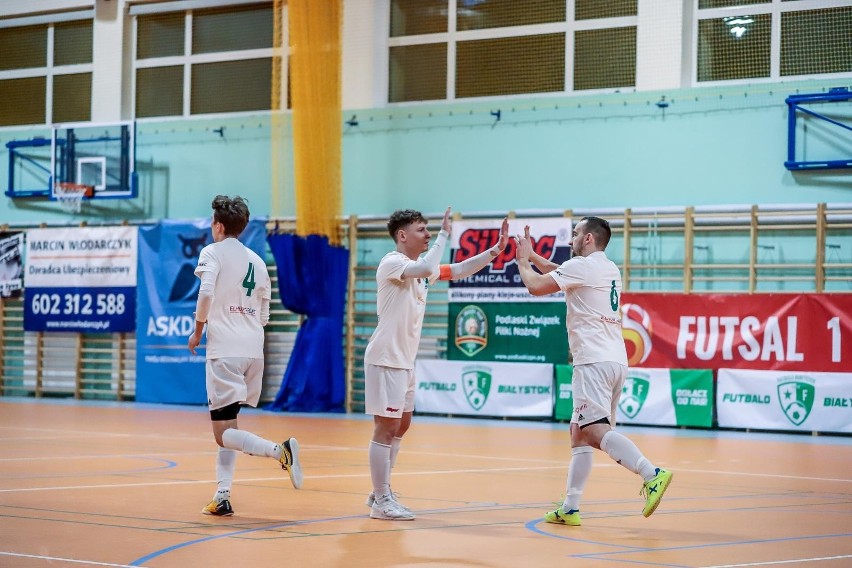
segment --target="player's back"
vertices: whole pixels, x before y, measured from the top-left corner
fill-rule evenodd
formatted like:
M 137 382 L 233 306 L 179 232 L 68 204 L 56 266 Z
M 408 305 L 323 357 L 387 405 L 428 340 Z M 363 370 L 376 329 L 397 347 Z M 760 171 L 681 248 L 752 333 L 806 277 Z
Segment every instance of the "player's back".
M 264 336 L 261 319 L 263 300 L 271 296 L 271 285 L 266 265 L 258 255 L 233 237 L 208 245 L 202 253 L 202 261 L 207 260 L 218 267 L 214 290 L 214 296 L 208 320 L 208 358 L 225 357 L 262 357 Z

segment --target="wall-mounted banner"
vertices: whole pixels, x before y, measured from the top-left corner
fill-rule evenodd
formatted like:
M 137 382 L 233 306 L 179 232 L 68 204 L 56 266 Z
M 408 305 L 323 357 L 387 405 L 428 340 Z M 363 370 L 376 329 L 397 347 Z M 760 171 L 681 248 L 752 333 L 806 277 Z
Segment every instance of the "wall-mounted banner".
M 538 298 L 530 295 L 521 281 L 515 257 L 515 240 L 510 238 L 506 249 L 490 264 L 471 277 L 449 283 L 448 360 L 563 363 L 568 359 L 567 335 L 565 329 L 565 305 L 563 292 Z M 529 224 L 534 250 L 540 255 L 558 264 L 570 258 L 571 219 L 567 218 L 510 219 L 509 235 L 522 234 L 525 226 Z M 452 262 L 460 262 L 481 253 L 497 243 L 502 219 L 492 220 L 455 220 L 450 245 Z
M 618 424 L 634 424 L 672 426 L 712 427 L 714 393 L 713 374 L 711 370 L 642 369 L 630 368 L 620 398 L 616 419 Z M 569 365 L 556 365 L 556 393 L 555 418 L 559 420 L 570 420 L 572 411 L 573 385 L 573 367 Z
M 625 293 L 622 298 L 623 333 L 631 367 L 678 368 L 734 368 L 803 371 L 852 372 L 852 294 L 689 294 Z
M 207 401 L 205 383 L 205 342 L 192 355 L 187 348 L 188 337 L 195 328 L 194 313 L 200 282 L 194 273 L 201 250 L 212 241 L 209 218 L 195 222 L 166 220 L 152 226 L 140 227 L 139 256 L 139 300 L 136 333 L 136 400 L 140 402 L 153 402 L 183 404 L 203 404 Z M 239 239 L 264 259 L 266 255 L 266 240 L 265 221 L 253 218 Z
M 518 417 L 551 417 L 553 408 L 553 366 L 549 364 L 515 363 L 490 363 L 435 360 L 417 360 L 416 368 L 415 410 L 419 412 L 481 416 Z
M 852 373 L 791 372 L 720 369 L 718 373 L 716 398 L 718 425 L 722 427 L 819 432 L 831 432 L 852 433 Z
M 23 287 L 23 264 L 22 260 L 24 237 L 24 232 L 0 232 L 0 298 L 15 298 L 20 297 Z
M 26 241 L 24 327 L 25 331 L 98 332 L 132 332 L 135 328 L 137 269 L 137 227 L 118 227 L 33 229 L 28 231 Z

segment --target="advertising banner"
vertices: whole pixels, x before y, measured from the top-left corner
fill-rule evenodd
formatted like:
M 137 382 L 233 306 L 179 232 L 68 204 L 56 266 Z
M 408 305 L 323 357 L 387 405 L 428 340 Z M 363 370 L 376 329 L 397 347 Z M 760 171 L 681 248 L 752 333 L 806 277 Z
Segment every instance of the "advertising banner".
M 568 360 L 568 347 L 565 320 L 564 294 L 560 293 L 542 297 L 534 297 L 528 293 L 521 280 L 515 258 L 515 240 L 510 238 L 507 247 L 493 262 L 474 275 L 449 283 L 448 359 L 464 361 L 489 361 L 563 363 Z M 571 220 L 567 218 L 510 219 L 509 235 L 522 234 L 525 226 L 529 225 L 534 250 L 541 256 L 559 265 L 570 257 Z M 488 249 L 498 242 L 502 219 L 490 220 L 458 220 L 454 222 L 450 245 L 452 262 L 461 262 Z
M 137 343 L 136 358 L 136 401 L 184 404 L 203 404 L 207 402 L 205 382 L 205 342 L 196 351 L 196 356 L 190 353 L 187 346 L 189 335 L 195 330 L 195 311 L 200 281 L 194 273 L 201 250 L 212 241 L 209 218 L 195 222 L 175 220 L 166 220 L 152 226 L 139 227 L 139 296 L 136 332 Z M 266 243 L 265 220 L 251 220 L 239 239 L 264 259 L 266 255 Z
M 553 409 L 553 366 L 549 364 L 523 363 L 488 363 L 435 360 L 417 360 L 416 367 L 415 411 L 420 412 L 480 416 L 521 417 L 551 417 Z
M 0 298 L 19 298 L 23 288 L 23 265 L 22 260 L 24 232 L 0 232 Z
M 131 332 L 135 329 L 138 237 L 136 227 L 114 227 L 33 229 L 28 231 L 26 242 L 25 297 L 24 306 L 24 330 L 29 331 L 94 332 Z
M 852 294 L 704 294 L 624 293 L 622 300 L 623 333 L 631 367 L 668 368 L 732 368 L 801 371 L 852 372 Z
M 620 397 L 616 419 L 616 424 L 634 424 L 672 426 L 713 427 L 713 370 L 634 369 L 630 368 Z M 566 365 L 556 365 L 556 402 L 554 415 L 557 420 L 570 420 L 573 407 L 573 367 Z
M 719 369 L 716 400 L 718 421 L 720 427 L 848 433 L 852 433 L 852 373 L 791 372 Z

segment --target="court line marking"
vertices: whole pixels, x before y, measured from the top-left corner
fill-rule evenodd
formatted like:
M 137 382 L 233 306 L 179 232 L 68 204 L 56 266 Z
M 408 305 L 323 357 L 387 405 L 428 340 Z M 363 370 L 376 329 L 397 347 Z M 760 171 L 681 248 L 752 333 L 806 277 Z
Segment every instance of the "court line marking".
M 852 555 L 839 555 L 839 556 L 807 558 L 775 561 L 758 562 L 737 564 L 717 565 L 705 567 L 703 568 L 736 568 L 754 566 L 760 566 L 782 564 L 787 564 L 807 562 L 836 560 L 839 559 L 852 558 Z
M 193 480 L 115 484 L 107 484 L 72 486 L 64 486 L 29 488 L 0 489 L 0 493 L 18 493 L 38 491 L 46 491 L 80 489 L 103 489 L 156 486 L 202 484 L 216 483 L 216 480 L 209 479 L 205 480 Z M 411 472 L 397 472 L 393 475 L 446 475 L 466 473 L 483 473 L 556 469 L 564 469 L 564 465 L 544 466 L 483 469 L 467 469 Z M 370 472 L 352 474 L 334 474 L 305 476 L 305 479 L 336 479 L 366 477 L 370 477 Z M 249 478 L 235 479 L 235 483 L 271 481 L 285 481 L 286 477 L 276 476 L 272 477 Z
M 781 474 L 757 473 L 711 470 L 684 468 L 671 468 L 675 471 L 681 472 L 702 473 L 717 475 L 728 475 L 748 477 L 753 477 L 803 480 L 820 481 L 835 482 L 852 483 L 852 478 L 843 479 L 806 476 L 787 475 Z
M 846 538 L 851 537 L 852 533 L 840 533 L 836 534 L 804 535 L 764 539 L 754 539 L 738 541 L 729 541 L 713 543 L 706 543 L 693 545 L 673 546 L 639 549 L 635 552 L 662 552 L 688 550 L 697 550 L 714 548 L 737 547 L 756 544 L 766 544 L 797 541 L 810 541 L 823 539 Z M 603 560 L 622 563 L 634 563 L 638 561 L 616 558 L 622 555 L 634 552 L 630 550 L 622 551 L 585 553 L 569 555 L 568 558 Z M 743 564 L 729 565 L 730 567 L 763 565 L 765 563 L 756 563 L 752 564 Z M 766 561 L 766 564 L 782 563 L 787 561 Z M 538 520 L 538 524 L 546 521 Z
M 56 561 L 83 564 L 93 566 L 102 566 L 118 568 L 139 568 L 140 565 L 135 565 L 119 564 L 90 561 L 65 558 L 39 555 L 34 555 L 8 552 L 0 551 L 0 556 L 8 556 L 52 561 Z

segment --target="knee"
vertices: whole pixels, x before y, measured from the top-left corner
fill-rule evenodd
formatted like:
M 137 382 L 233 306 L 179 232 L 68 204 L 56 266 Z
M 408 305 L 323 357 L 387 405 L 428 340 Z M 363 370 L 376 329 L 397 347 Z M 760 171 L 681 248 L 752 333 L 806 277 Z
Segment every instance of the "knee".
M 398 435 L 398 425 L 391 423 L 380 423 L 382 424 L 377 424 L 374 430 L 373 440 L 379 443 L 389 445 L 392 443 L 392 439 Z

